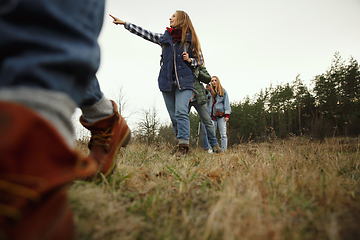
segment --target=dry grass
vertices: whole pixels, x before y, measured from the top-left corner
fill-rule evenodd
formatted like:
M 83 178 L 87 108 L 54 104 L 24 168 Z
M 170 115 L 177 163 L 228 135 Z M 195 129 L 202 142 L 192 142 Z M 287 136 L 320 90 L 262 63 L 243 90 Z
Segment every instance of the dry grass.
M 192 239 L 213 240 L 250 239 L 327 239 L 331 240 L 344 239 L 360 239 L 360 174 L 359 157 L 360 139 L 327 139 L 324 143 L 312 142 L 305 138 L 293 138 L 288 140 L 268 144 L 243 144 L 233 148 L 222 154 L 209 154 L 200 150 L 193 150 L 191 154 L 178 161 L 171 153 L 171 149 L 167 146 L 150 147 L 136 143 L 132 143 L 118 155 L 118 166 L 112 178 L 100 183 L 75 182 L 70 188 L 70 200 L 79 234 L 79 239 Z

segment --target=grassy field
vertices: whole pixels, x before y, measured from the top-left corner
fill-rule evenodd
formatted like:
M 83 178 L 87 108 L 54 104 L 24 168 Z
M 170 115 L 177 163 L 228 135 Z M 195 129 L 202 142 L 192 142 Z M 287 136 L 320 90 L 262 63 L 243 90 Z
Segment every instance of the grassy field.
M 78 231 L 79 239 L 144 239 L 148 240 L 171 239 L 197 240 L 266 239 L 327 239 L 331 240 L 360 239 L 360 138 L 327 139 L 321 143 L 304 138 L 294 138 L 288 140 L 262 144 L 246 143 L 236 146 L 221 154 L 209 154 L 200 149 L 193 149 L 191 153 L 179 160 L 171 154 L 172 148 L 168 146 L 148 146 L 133 142 L 118 155 L 118 166 L 110 180 L 98 183 L 77 181 L 70 188 L 70 202 Z

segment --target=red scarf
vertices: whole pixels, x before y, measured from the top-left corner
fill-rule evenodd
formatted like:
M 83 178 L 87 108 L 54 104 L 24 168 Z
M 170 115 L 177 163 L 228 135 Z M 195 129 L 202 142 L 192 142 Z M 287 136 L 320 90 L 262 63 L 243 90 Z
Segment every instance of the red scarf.
M 167 30 L 170 34 L 172 36 L 173 42 L 174 43 L 181 40 L 182 34 L 182 29 L 168 28 L 166 28 Z

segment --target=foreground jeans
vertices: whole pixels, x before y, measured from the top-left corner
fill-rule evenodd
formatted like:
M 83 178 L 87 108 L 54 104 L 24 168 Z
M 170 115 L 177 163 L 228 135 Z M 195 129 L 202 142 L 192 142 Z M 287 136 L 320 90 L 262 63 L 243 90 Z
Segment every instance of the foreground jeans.
M 227 136 L 227 132 L 226 125 L 227 123 L 224 118 L 217 118 L 217 120 L 212 122 L 214 123 L 214 125 L 215 133 L 218 125 L 219 127 L 219 131 L 221 139 L 221 150 L 223 151 L 227 150 L 227 145 L 228 141 Z
M 218 145 L 217 139 L 216 138 L 213 124 L 209 114 L 207 110 L 206 104 L 200 105 L 196 102 L 198 101 L 191 101 L 190 104 L 189 111 L 192 105 L 193 106 L 194 106 L 200 116 L 202 122 L 203 132 L 203 139 L 204 137 L 204 131 L 207 136 L 206 139 L 206 145 L 210 144 L 206 149 L 210 149 L 214 146 Z M 205 148 L 205 142 L 204 144 L 204 150 Z
M 192 90 L 184 90 L 180 91 L 177 87 L 174 91 L 168 92 L 162 92 L 163 96 L 169 115 L 171 119 L 174 131 L 177 139 L 179 139 L 179 143 L 189 144 L 190 130 L 189 111 L 188 113 L 189 107 L 189 103 L 192 96 Z
M 0 81 L 0 88 L 6 88 L 19 86 L 46 89 L 66 93 L 80 108 L 85 102 L 88 106 L 98 101 L 102 95 L 95 74 L 100 64 L 100 51 L 97 41 L 102 25 L 104 12 L 104 0 L 84 0 L 80 1 L 68 0 L 8 0 L 0 2 Z

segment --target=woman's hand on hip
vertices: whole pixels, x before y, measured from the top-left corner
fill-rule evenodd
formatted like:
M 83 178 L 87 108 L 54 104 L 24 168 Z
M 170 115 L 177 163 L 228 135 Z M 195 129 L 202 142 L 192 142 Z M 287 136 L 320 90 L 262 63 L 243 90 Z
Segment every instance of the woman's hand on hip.
M 183 60 L 188 62 L 191 63 L 191 59 L 189 58 L 189 54 L 185 52 L 182 53 Z
M 125 21 L 120 20 L 119 18 L 115 17 L 110 14 L 108 15 L 113 18 L 113 23 L 117 25 L 120 24 L 121 25 L 125 25 Z

